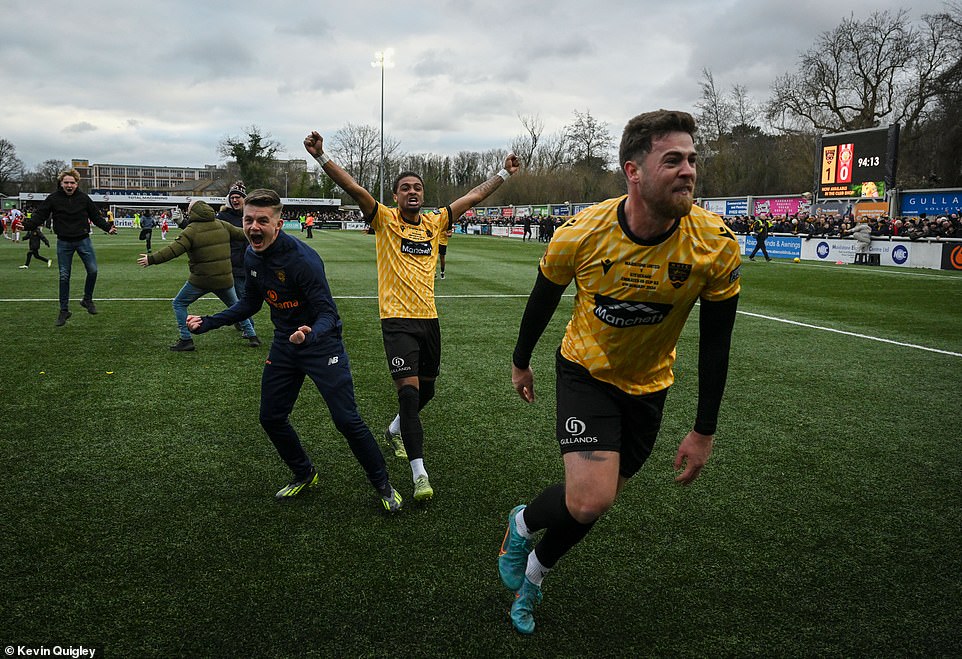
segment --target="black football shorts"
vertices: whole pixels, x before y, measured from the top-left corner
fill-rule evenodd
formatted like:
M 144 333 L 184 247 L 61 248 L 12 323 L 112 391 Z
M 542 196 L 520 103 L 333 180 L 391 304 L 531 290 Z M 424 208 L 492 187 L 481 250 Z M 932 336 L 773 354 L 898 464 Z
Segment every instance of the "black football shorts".
M 421 319 L 387 318 L 381 320 L 382 335 L 386 354 L 392 378 L 396 380 L 407 377 L 417 376 L 427 378 L 435 378 L 439 374 L 441 355 L 441 341 L 440 326 L 438 318 Z
M 620 452 L 620 475 L 627 478 L 636 474 L 651 453 L 659 430 L 668 389 L 642 395 L 631 395 L 613 385 L 596 379 L 582 366 L 564 358 L 559 350 L 556 357 L 556 435 L 562 453 L 602 450 Z

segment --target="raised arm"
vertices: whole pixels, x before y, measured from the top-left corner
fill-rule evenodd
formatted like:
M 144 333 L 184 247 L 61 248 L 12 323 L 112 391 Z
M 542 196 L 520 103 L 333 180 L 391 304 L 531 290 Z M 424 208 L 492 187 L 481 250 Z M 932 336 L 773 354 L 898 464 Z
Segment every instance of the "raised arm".
M 458 218 L 468 210 L 481 202 L 502 185 L 506 179 L 520 170 L 520 159 L 513 153 L 509 153 L 504 162 L 503 169 L 483 183 L 477 186 L 460 198 L 450 204 L 452 218 Z
M 334 162 L 330 158 L 323 150 L 323 137 L 316 131 L 312 131 L 304 140 L 305 148 L 334 182 L 352 197 L 358 205 L 364 217 L 369 218 L 373 212 L 377 203 L 371 194 L 356 182 L 348 172 Z

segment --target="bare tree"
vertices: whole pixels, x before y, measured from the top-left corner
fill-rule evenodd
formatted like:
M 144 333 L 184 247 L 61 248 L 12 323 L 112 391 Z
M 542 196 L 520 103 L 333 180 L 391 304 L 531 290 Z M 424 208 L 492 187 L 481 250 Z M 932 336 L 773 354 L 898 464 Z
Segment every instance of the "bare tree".
M 544 127 L 543 121 L 539 115 L 518 115 L 526 134 L 516 137 L 511 144 L 511 150 L 518 156 L 525 167 L 529 167 L 534 160 L 534 155 L 537 151 Z
M 733 125 L 752 126 L 756 126 L 760 113 L 759 105 L 748 95 L 747 88 L 741 85 L 736 84 L 732 86 L 730 97 Z
M 929 18 L 933 21 L 937 21 L 941 26 L 947 38 L 944 43 L 952 62 L 939 76 L 936 80 L 936 86 L 939 93 L 945 95 L 952 96 L 957 99 L 962 92 L 962 1 L 945 3 L 949 11 Z
M 910 130 L 930 106 L 936 94 L 936 81 L 951 61 L 944 43 L 946 32 L 944 22 L 926 16 L 921 28 L 910 24 L 906 9 L 894 13 L 878 10 L 862 20 L 850 16 L 833 30 L 823 33 L 812 48 L 800 56 L 799 71 L 781 76 L 775 80 L 765 113 L 775 128 L 789 132 L 813 128 L 817 131 L 830 132 L 871 128 L 886 123 L 899 123 Z
M 501 148 L 486 150 L 480 154 L 481 171 L 477 181 L 474 182 L 474 185 L 483 180 L 488 178 L 502 168 L 508 153 L 507 149 Z
M 460 151 L 454 158 L 451 164 L 452 183 L 457 186 L 469 186 L 481 178 L 483 169 L 479 152 L 465 151 Z
M 571 124 L 565 126 L 563 132 L 569 148 L 570 161 L 574 164 L 604 171 L 609 164 L 613 141 L 606 122 L 602 122 L 591 115 L 590 110 L 584 112 L 574 111 L 575 121 Z
M 59 173 L 67 169 L 69 164 L 64 161 L 53 159 L 47 159 L 34 170 L 27 172 L 23 175 L 23 189 L 35 192 L 53 192 L 57 189 Z
M 381 135 L 378 126 L 348 123 L 331 137 L 331 152 L 336 155 L 339 163 L 364 188 L 372 191 L 379 188 L 381 148 Z M 389 189 L 392 168 L 386 163 L 395 159 L 400 151 L 400 142 L 385 134 L 384 141 L 385 175 L 385 190 Z
M 12 184 L 20 180 L 23 170 L 23 163 L 17 155 L 15 146 L 5 138 L 0 138 L 0 192 L 5 192 L 12 191 Z
M 717 139 L 730 130 L 733 124 L 734 110 L 733 104 L 724 98 L 721 92 L 717 89 L 712 72 L 707 67 L 702 70 L 703 78 L 700 84 L 701 96 L 695 107 L 700 111 L 697 115 L 699 129 L 698 136 L 700 142 L 710 142 Z
M 922 116 L 916 129 L 903 130 L 900 148 L 899 183 L 907 187 L 954 187 L 962 185 L 962 2 L 948 2 L 946 12 L 925 17 L 933 33 L 939 37 L 944 54 L 950 62 L 934 80 L 936 99 L 933 110 Z

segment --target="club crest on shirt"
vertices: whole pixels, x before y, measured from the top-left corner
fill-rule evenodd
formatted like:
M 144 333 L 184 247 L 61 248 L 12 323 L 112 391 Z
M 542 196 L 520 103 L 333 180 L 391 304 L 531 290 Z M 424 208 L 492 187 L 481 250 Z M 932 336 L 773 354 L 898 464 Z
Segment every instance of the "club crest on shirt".
M 284 270 L 279 270 L 275 272 L 278 279 L 281 283 L 285 283 L 286 281 L 286 274 Z
M 689 278 L 692 268 L 691 264 L 680 263 L 676 262 L 669 262 L 668 267 L 668 274 L 671 285 L 677 289 Z

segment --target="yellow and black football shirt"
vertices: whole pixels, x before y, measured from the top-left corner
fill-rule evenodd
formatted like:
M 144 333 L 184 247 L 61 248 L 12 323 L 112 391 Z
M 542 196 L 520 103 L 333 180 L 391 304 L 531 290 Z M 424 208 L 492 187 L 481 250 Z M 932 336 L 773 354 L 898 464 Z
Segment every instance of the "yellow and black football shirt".
M 634 395 L 652 393 L 672 385 L 676 342 L 696 300 L 721 301 L 739 294 L 740 255 L 738 241 L 718 216 L 693 205 L 690 214 L 680 219 L 673 232 L 655 245 L 633 237 L 627 227 L 624 211 L 626 196 L 604 201 L 575 215 L 556 231 L 540 263 L 540 271 L 554 284 L 565 286 L 575 279 L 577 288 L 572 317 L 567 326 L 560 351 L 565 358 L 586 368 L 592 376 Z
M 435 211 L 419 213 L 418 224 L 410 224 L 402 218 L 398 208 L 390 208 L 377 203 L 370 224 L 375 233 L 378 277 L 378 293 L 380 318 L 438 318 L 434 298 L 434 282 L 439 240 L 450 220 L 451 212 L 448 206 Z
M 453 219 L 449 215 L 449 220 L 447 224 L 445 224 L 441 233 L 439 237 L 439 245 L 443 246 L 447 246 L 449 243 L 449 237 L 446 232 L 450 231 L 453 227 Z

